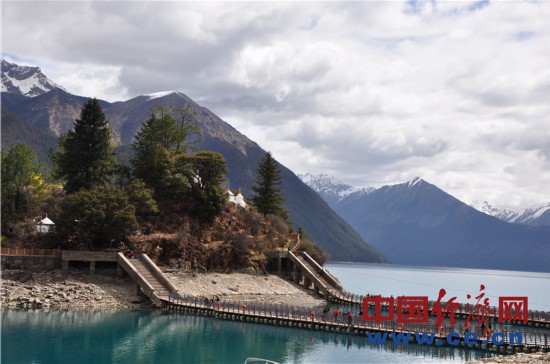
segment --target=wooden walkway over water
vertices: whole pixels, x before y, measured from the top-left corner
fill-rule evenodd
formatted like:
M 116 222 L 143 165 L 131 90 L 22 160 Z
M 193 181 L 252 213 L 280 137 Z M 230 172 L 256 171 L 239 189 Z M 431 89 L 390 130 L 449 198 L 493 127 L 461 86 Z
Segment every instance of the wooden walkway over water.
M 347 292 L 337 279 L 332 276 L 326 269 L 322 267 L 310 256 L 304 252 L 299 252 L 293 253 L 289 251 L 284 251 L 279 253 L 279 259 L 286 258 L 292 263 L 292 267 L 287 274 L 293 281 L 300 284 L 308 289 L 312 289 L 319 294 L 329 302 L 340 305 L 362 306 L 364 296 Z M 550 312 L 538 311 L 528 311 L 528 320 L 527 325 L 537 327 L 546 328 L 550 328 Z M 466 319 L 472 312 L 472 306 L 462 303 L 458 303 L 454 312 L 457 319 Z M 499 307 L 488 307 L 495 314 L 488 314 L 489 318 L 495 320 L 499 317 Z M 436 315 L 431 311 L 436 301 L 428 301 L 428 313 L 432 316 Z M 386 312 L 388 311 L 388 305 L 383 305 L 382 309 Z M 513 322 L 517 325 L 525 324 L 520 320 Z M 375 303 L 369 305 L 370 309 L 375 309 Z M 394 307 L 394 312 L 397 312 L 397 305 L 395 302 Z
M 388 342 L 392 342 L 392 335 L 410 335 L 410 343 L 417 343 L 415 333 L 435 334 L 432 345 L 441 346 L 447 346 L 447 334 L 458 332 L 459 336 L 453 338 L 461 342 L 456 347 L 467 347 L 463 334 L 465 328 L 461 325 L 444 324 L 440 330 L 434 323 L 420 324 L 399 324 L 393 321 L 383 321 L 379 323 L 371 321 L 364 321 L 355 314 L 350 322 L 346 316 L 334 317 L 331 311 L 324 315 L 321 308 L 309 308 L 270 304 L 227 301 L 213 301 L 203 298 L 181 295 L 172 293 L 164 303 L 164 309 L 172 311 L 216 317 L 223 319 L 267 324 L 348 334 L 362 336 L 372 336 L 378 333 L 382 335 L 386 334 Z M 499 328 L 498 332 L 502 332 L 503 343 L 498 345 L 492 342 L 490 338 L 484 337 L 478 328 L 476 333 L 479 339 L 475 343 L 474 348 L 482 350 L 505 351 L 550 351 L 550 331 L 543 329 L 525 328 L 507 325 L 507 329 Z M 523 339 L 521 343 L 515 341 L 519 336 Z

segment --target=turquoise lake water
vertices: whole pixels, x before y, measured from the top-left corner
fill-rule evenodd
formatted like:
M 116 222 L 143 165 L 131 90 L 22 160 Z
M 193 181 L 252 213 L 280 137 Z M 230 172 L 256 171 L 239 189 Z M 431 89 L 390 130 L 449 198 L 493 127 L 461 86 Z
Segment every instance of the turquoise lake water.
M 4 310 L 2 312 L 1 362 L 5 364 L 26 363 L 77 363 L 81 364 L 116 363 L 243 363 L 247 357 L 263 357 L 283 363 L 426 363 L 446 361 L 462 362 L 466 359 L 479 357 L 479 352 L 460 349 L 423 347 L 414 345 L 399 347 L 389 344 L 382 346 L 370 346 L 365 337 L 360 337 L 298 329 L 228 321 L 205 317 L 197 317 L 157 310 L 100 311 L 56 310 Z
M 485 286 L 484 292 L 491 306 L 498 306 L 498 297 L 503 296 L 521 296 L 528 297 L 529 310 L 550 311 L 550 273 L 471 269 L 462 268 L 422 267 L 348 263 L 331 263 L 326 265 L 327 269 L 340 280 L 349 291 L 360 294 L 380 294 L 384 296 L 428 296 L 430 300 L 437 300 L 439 289 L 443 288 L 447 291 L 446 299 L 456 296 L 456 302 L 475 303 L 474 299 L 467 300 L 467 294 L 476 297 L 480 291 L 481 283 Z
M 243 363 L 247 357 L 261 357 L 284 363 L 458 363 L 491 355 L 474 350 L 445 347 L 397 346 L 390 343 L 383 346 L 372 346 L 365 337 L 265 325 L 227 321 L 206 317 L 198 317 L 158 310 L 26 310 L 2 309 L 1 360 L 2 364 L 23 363 L 163 363 Z M 486 280 L 487 291 L 498 286 L 508 295 L 521 295 L 513 283 L 518 277 L 533 295 L 536 287 L 543 293 L 537 300 L 548 302 L 550 275 L 535 273 L 508 274 L 500 273 L 488 281 L 489 271 L 467 272 L 459 270 L 450 272 L 436 268 L 418 268 L 338 264 L 331 264 L 327 267 L 350 289 L 362 294 L 366 283 L 373 293 L 408 295 L 414 292 L 404 291 L 407 286 L 420 295 L 436 296 L 438 288 L 464 290 L 476 289 L 480 279 Z M 410 281 L 423 281 L 412 289 Z M 428 282 L 424 275 L 432 277 Z

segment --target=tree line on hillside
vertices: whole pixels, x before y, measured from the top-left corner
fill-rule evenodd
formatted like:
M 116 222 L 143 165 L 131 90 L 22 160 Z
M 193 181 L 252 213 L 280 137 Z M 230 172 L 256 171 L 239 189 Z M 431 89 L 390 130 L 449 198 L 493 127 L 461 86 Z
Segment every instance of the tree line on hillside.
M 205 225 L 211 224 L 228 201 L 223 185 L 228 171 L 223 155 L 211 151 L 195 150 L 194 145 L 200 138 L 200 130 L 188 110 L 179 110 L 175 114 L 161 106 L 153 110 L 136 135 L 131 146 L 134 153 L 129 166 L 116 163 L 111 128 L 97 99 L 89 99 L 84 105 L 73 129 L 59 138 L 57 152 L 51 154 L 53 164 L 51 176 L 46 179 L 44 168 L 30 147 L 23 144 L 16 144 L 7 150 L 2 149 L 2 236 L 9 235 L 11 226 L 25 219 L 28 226 L 30 216 L 35 216 L 45 209 L 56 218 L 55 241 L 63 241 L 65 248 L 98 250 L 120 246 L 121 242 L 130 245 L 128 238 L 138 229 L 153 225 L 173 212 L 186 212 Z M 253 206 L 264 216 L 275 215 L 285 220 L 291 230 L 291 222 L 284 207 L 280 189 L 281 177 L 277 164 L 270 153 L 266 153 L 258 165 L 256 184 L 252 188 L 255 193 L 251 200 Z

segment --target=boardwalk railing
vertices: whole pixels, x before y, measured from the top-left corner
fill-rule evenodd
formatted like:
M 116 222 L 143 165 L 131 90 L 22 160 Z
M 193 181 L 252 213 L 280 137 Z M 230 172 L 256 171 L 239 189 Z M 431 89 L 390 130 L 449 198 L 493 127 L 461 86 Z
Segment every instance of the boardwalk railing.
M 167 307 L 182 307 L 201 310 L 212 315 L 233 315 L 240 318 L 265 318 L 273 321 L 272 323 L 293 325 L 298 323 L 300 327 L 309 327 L 314 329 L 334 331 L 345 331 L 352 334 L 365 335 L 369 332 L 406 333 L 425 333 L 429 334 L 434 333 L 436 337 L 445 339 L 449 333 L 457 333 L 462 339 L 466 328 L 461 324 L 452 325 L 447 323 L 440 327 L 436 326 L 434 320 L 427 323 L 398 323 L 394 321 L 383 321 L 379 322 L 364 320 L 357 313 L 353 313 L 351 318 L 341 312 L 337 315 L 332 311 L 327 312 L 321 308 L 311 308 L 288 305 L 240 301 L 216 300 L 207 298 L 171 293 L 168 298 Z M 503 334 L 500 338 L 503 344 L 550 349 L 550 331 L 532 328 L 514 327 L 507 325 L 495 325 L 495 330 Z M 487 338 L 479 327 L 474 327 L 469 331 L 477 333 L 480 345 L 482 337 L 486 343 L 492 344 L 490 334 Z M 519 337 L 523 338 L 521 343 L 514 341 Z
M 10 248 L 2 247 L 0 250 L 0 255 L 21 256 L 48 256 L 61 257 L 62 253 L 60 249 L 46 249 L 14 248 Z
M 337 303 L 345 303 L 362 306 L 363 298 L 368 297 L 375 297 L 370 295 L 365 296 L 344 292 L 329 288 L 328 291 L 330 300 Z M 537 324 L 542 325 L 547 328 L 550 328 L 550 312 L 535 310 L 529 310 L 527 315 L 529 323 L 536 326 Z M 454 312 L 456 317 L 462 317 L 464 318 L 471 314 L 473 309 L 472 304 L 458 303 Z M 487 307 L 495 314 L 490 314 L 487 316 L 495 318 L 499 317 L 500 309 L 495 306 Z M 435 301 L 428 301 L 429 312 L 432 314 L 432 309 L 437 302 Z M 383 304 L 382 310 L 388 311 L 387 304 Z M 515 317 L 516 310 L 510 310 L 511 316 Z M 515 324 L 523 324 L 517 320 L 513 320 Z M 394 306 L 394 312 L 397 312 L 397 303 Z M 368 306 L 374 307 L 374 303 L 372 303 Z

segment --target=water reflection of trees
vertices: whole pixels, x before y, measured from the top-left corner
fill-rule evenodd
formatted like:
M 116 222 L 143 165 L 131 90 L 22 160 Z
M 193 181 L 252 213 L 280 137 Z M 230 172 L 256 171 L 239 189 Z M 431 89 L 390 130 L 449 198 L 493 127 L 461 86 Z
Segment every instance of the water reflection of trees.
M 354 348 L 377 351 L 381 351 L 434 359 L 455 360 L 465 361 L 476 360 L 494 356 L 495 354 L 490 352 L 464 348 L 460 348 L 448 346 L 430 346 L 413 344 L 407 345 L 400 344 L 396 345 L 388 338 L 387 343 L 383 345 L 372 345 L 366 337 L 345 334 L 318 332 L 316 338 L 325 345 L 329 345 L 335 347 L 344 347 L 348 349 Z
M 245 357 L 262 357 L 281 362 L 304 362 L 319 354 L 323 347 L 336 348 L 344 355 L 346 351 L 364 351 L 365 358 L 373 355 L 378 358 L 376 352 L 387 352 L 396 361 L 410 360 L 415 361 L 414 357 L 465 361 L 491 356 L 491 353 L 465 349 L 414 345 L 395 345 L 390 341 L 385 345 L 372 346 L 366 337 L 276 326 L 222 320 L 214 318 L 193 316 L 158 310 L 80 310 L 2 310 L 2 348 L 21 347 L 21 337 L 26 342 L 31 342 L 37 347 L 18 353 L 3 350 L 2 357 L 7 362 L 32 362 L 36 358 L 40 362 L 115 362 L 119 363 L 190 362 L 198 363 L 243 362 Z

